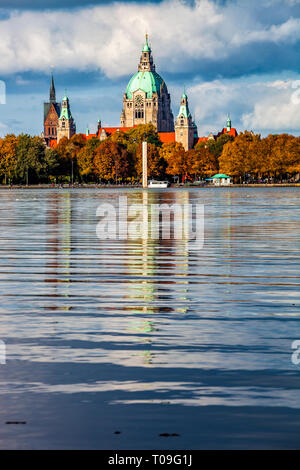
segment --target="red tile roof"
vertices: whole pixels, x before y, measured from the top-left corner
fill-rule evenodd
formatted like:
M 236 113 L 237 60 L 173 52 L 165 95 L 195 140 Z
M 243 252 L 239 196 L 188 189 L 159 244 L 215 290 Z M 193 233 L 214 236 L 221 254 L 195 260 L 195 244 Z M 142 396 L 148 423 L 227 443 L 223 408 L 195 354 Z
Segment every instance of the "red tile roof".
M 128 130 L 132 129 L 132 127 L 102 127 L 98 132 L 97 137 L 99 137 L 101 133 L 102 130 L 105 130 L 106 134 L 109 135 L 114 134 L 116 132 L 124 132 Z M 135 125 L 134 127 L 136 127 Z
M 195 145 L 199 144 L 197 143 L 207 142 L 208 138 L 209 137 L 200 137 L 200 139 L 199 137 L 197 141 L 196 139 Z
M 162 133 L 158 133 L 160 139 L 162 143 L 166 143 L 175 142 L 175 132 L 160 132 Z
M 230 131 L 227 131 L 227 128 L 224 128 L 218 135 L 218 136 L 226 134 L 230 135 L 234 137 L 236 137 L 238 134 L 235 128 L 231 128 Z

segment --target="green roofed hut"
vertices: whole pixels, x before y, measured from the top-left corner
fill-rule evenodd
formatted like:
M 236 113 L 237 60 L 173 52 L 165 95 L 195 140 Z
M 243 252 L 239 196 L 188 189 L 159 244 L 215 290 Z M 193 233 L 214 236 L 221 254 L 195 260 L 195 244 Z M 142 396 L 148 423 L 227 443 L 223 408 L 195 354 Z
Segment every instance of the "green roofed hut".
M 232 184 L 232 181 L 230 176 L 223 174 L 217 174 L 212 177 L 213 184 L 216 186 L 228 186 Z

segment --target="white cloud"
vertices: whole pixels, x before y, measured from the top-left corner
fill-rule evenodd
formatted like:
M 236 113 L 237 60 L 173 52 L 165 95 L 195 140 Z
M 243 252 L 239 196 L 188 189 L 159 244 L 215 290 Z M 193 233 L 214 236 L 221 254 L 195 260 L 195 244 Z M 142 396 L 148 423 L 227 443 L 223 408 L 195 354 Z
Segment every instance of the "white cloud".
M 300 125 L 300 109 L 299 90 L 294 88 L 293 85 L 294 81 L 288 80 L 285 82 L 286 86 L 277 87 L 272 84 L 266 90 L 264 97 L 256 102 L 252 111 L 243 115 L 242 120 L 245 128 L 252 128 L 269 130 L 275 132 L 281 133 L 286 131 L 299 129 Z
M 206 83 L 196 84 L 188 90 L 189 101 L 194 109 L 199 127 L 200 135 L 207 135 L 211 132 L 220 131 L 226 122 L 227 113 L 231 114 L 234 127 L 240 132 L 246 129 L 265 134 L 272 132 L 282 133 L 295 131 L 300 128 L 300 80 L 269 80 L 265 77 L 257 78 L 250 82 L 246 78 L 229 81 L 223 81 L 217 80 Z
M 266 26 L 258 22 L 253 13 L 241 0 L 223 5 L 217 4 L 210 0 L 196 0 L 194 7 L 178 0 L 166 0 L 158 4 L 136 3 L 117 3 L 71 11 L 31 11 L 15 12 L 8 18 L 0 21 L 1 42 L 0 47 L 0 73 L 12 73 L 30 70 L 37 71 L 48 71 L 53 65 L 58 69 L 65 70 L 74 69 L 79 70 L 100 69 L 110 78 L 130 73 L 136 69 L 137 58 L 146 30 L 151 36 L 156 61 L 164 70 L 175 71 L 200 59 L 222 59 L 227 57 L 242 45 L 261 41 L 293 43 L 300 38 L 300 20 L 292 17 L 280 24 Z

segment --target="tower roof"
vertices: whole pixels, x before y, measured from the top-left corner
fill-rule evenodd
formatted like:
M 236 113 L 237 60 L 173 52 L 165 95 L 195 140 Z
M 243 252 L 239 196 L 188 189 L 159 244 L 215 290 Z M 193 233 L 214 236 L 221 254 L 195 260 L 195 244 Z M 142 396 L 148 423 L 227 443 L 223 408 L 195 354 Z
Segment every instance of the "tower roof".
M 67 96 L 65 95 L 63 99 L 63 104 L 61 110 L 60 116 L 59 119 L 65 118 L 66 120 L 70 120 L 72 117 L 69 105 L 69 100 Z M 64 102 L 66 102 L 66 105 L 64 105 Z
M 188 103 L 188 99 L 186 94 L 185 92 L 182 94 L 180 107 L 179 112 L 177 117 L 183 116 L 186 118 L 192 117 L 191 116 L 191 112 L 190 114 Z

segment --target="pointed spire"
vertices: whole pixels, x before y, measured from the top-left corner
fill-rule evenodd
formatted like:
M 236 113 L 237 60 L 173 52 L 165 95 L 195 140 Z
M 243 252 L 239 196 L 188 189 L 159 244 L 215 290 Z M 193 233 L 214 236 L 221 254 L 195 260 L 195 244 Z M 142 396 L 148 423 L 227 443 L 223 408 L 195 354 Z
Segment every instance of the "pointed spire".
M 52 72 L 51 76 L 50 93 L 50 102 L 52 103 L 56 102 L 56 95 L 54 83 L 53 74 Z
M 150 51 L 150 47 L 148 41 L 148 35 L 146 32 L 145 37 L 145 43 L 143 48 L 143 52 L 148 52 Z

